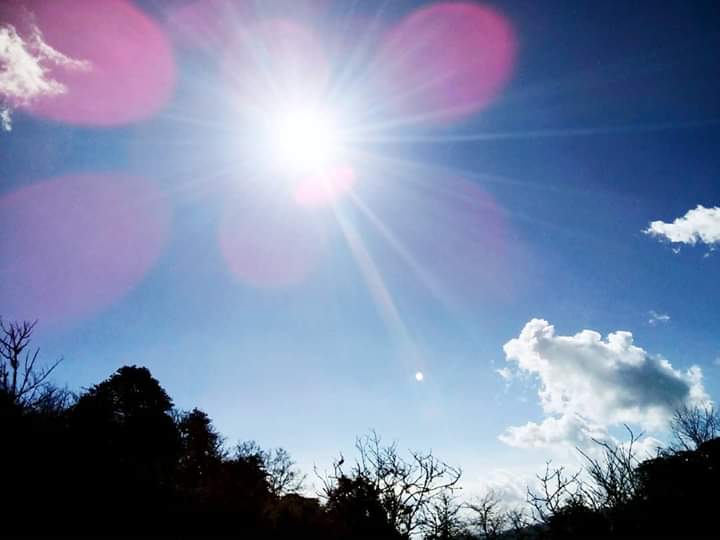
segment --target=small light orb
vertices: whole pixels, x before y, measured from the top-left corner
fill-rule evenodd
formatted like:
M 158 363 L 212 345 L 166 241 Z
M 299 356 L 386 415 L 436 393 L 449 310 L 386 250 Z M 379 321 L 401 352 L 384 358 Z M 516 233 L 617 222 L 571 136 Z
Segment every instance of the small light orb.
M 415 373 L 415 378 L 417 382 L 421 382 L 424 380 L 424 376 L 423 372 L 419 371 Z

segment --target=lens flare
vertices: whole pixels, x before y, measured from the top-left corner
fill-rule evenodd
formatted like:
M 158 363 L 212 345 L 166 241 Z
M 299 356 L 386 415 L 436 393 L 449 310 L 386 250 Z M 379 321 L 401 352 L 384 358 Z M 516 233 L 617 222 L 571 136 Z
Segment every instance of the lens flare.
M 5 233 L 0 238 L 0 311 L 7 317 L 37 319 L 52 323 L 83 318 L 108 306 L 129 292 L 153 266 L 162 252 L 170 227 L 171 209 L 159 188 L 146 180 L 128 175 L 95 173 L 63 176 L 34 183 L 0 198 L 0 226 Z
M 350 192 L 355 182 L 355 174 L 353 170 L 350 166 L 344 165 L 335 167 L 329 168 L 321 174 L 310 176 L 301 181 L 296 187 L 294 192 L 295 202 L 301 206 L 312 207 L 325 206 L 333 203 Z
M 389 242 L 378 242 L 378 259 L 383 261 L 388 279 L 392 286 L 407 290 L 420 285 L 434 293 L 442 295 L 440 299 L 449 306 L 466 306 L 480 298 L 512 298 L 509 258 L 514 252 L 509 245 L 505 213 L 490 194 L 477 183 L 449 173 L 443 175 L 415 169 L 415 175 L 408 180 L 409 172 L 383 181 L 367 177 L 354 193 L 371 212 L 373 223 L 364 232 L 370 238 L 379 224 L 380 238 Z M 408 280 L 405 268 L 409 266 L 417 279 Z
M 232 274 L 247 285 L 263 288 L 276 288 L 292 285 L 303 281 L 319 263 L 325 249 L 325 234 L 323 228 L 304 210 L 293 204 L 287 193 L 264 194 L 248 193 L 235 200 L 228 200 L 218 233 L 219 246 L 224 259 Z
M 174 91 L 176 76 L 176 67 L 172 49 L 166 35 L 154 20 L 128 0 L 106 0 L 95 2 L 79 0 L 25 0 L 0 2 L 0 21 L 9 22 L 25 35 L 38 29 L 48 45 L 63 55 L 82 63 L 83 69 L 78 69 L 63 62 L 55 62 L 48 71 L 47 77 L 59 83 L 64 91 L 58 95 L 47 95 L 31 101 L 25 108 L 31 114 L 56 121 L 79 125 L 110 126 L 132 123 L 149 117 L 166 104 Z
M 388 95 L 393 107 L 412 117 L 442 124 L 463 119 L 487 106 L 505 85 L 512 74 L 517 44 L 512 25 L 500 12 L 491 7 L 465 2 L 442 2 L 415 10 L 388 33 L 380 49 L 378 63 L 381 75 L 386 81 Z

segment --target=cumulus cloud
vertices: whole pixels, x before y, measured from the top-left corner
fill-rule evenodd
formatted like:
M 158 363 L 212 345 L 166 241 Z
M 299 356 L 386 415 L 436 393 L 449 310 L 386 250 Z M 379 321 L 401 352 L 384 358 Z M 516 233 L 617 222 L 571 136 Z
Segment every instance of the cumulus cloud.
M 485 472 L 474 481 L 471 477 L 463 482 L 463 491 L 470 500 L 490 495 L 501 504 L 501 510 L 515 510 L 522 511 L 527 509 L 527 487 L 537 488 L 537 468 L 533 465 L 531 466 L 515 467 L 511 469 L 495 469 Z
M 51 77 L 49 73 L 52 68 L 59 66 L 70 69 L 89 69 L 88 63 L 69 58 L 46 43 L 39 29 L 32 24 L 28 25 L 29 30 L 26 37 L 21 36 L 14 26 L 9 24 L 0 24 L 0 127 L 9 131 L 11 127 L 11 111 L 17 107 L 29 104 L 33 100 L 41 97 L 61 94 L 66 91 L 65 86 Z
M 648 325 L 649 324 L 654 326 L 661 323 L 665 323 L 669 322 L 671 318 L 668 314 L 664 313 L 659 313 L 653 310 L 652 309 L 649 313 Z
M 534 319 L 525 325 L 519 337 L 511 340 L 503 346 L 507 361 L 520 372 L 537 377 L 540 384 L 538 394 L 545 418 L 541 423 L 530 422 L 521 426 L 510 427 L 500 436 L 500 440 L 512 446 L 535 447 L 569 444 L 581 446 L 595 439 L 607 439 L 607 428 L 625 423 L 638 425 L 645 429 L 659 429 L 663 427 L 675 408 L 681 404 L 701 404 L 709 401 L 702 384 L 702 370 L 695 365 L 686 371 L 677 370 L 664 358 L 650 355 L 634 343 L 632 333 L 620 331 L 609 334 L 605 339 L 596 331 L 585 330 L 573 336 L 557 336 L 554 327 L 544 320 Z
M 699 204 L 695 209 L 691 209 L 683 216 L 676 219 L 671 223 L 660 221 L 651 222 L 648 228 L 642 231 L 646 234 L 676 243 L 694 245 L 701 242 L 715 248 L 720 242 L 720 207 L 707 208 Z
M 608 436 L 607 430 L 602 426 L 594 424 L 587 419 L 577 414 L 566 414 L 557 417 L 553 416 L 546 418 L 541 423 L 532 422 L 519 426 L 512 426 L 499 436 L 500 441 L 510 446 L 524 448 L 543 448 L 569 444 L 580 447 L 588 446 L 594 440 L 606 440 Z

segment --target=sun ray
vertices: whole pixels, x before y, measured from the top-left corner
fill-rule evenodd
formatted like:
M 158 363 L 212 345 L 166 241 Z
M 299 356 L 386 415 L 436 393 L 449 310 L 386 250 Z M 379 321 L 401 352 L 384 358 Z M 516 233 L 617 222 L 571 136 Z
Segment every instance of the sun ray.
M 370 253 L 365 243 L 355 227 L 343 214 L 341 209 L 333 207 L 337 221 L 342 233 L 364 279 L 369 291 L 384 322 L 391 335 L 402 347 L 408 354 L 402 356 L 407 368 L 417 369 L 421 364 L 421 356 L 417 345 L 401 316 L 394 299 Z
M 381 235 L 389 244 L 401 257 L 427 289 L 447 307 L 453 307 L 453 303 L 444 287 L 435 278 L 422 268 L 422 266 L 410 252 L 396 236 L 382 221 L 360 198 L 356 193 L 351 192 L 350 198 L 365 216 L 372 225 L 379 231 Z
M 393 135 L 362 138 L 358 137 L 355 142 L 391 144 L 426 143 L 448 143 L 489 141 L 504 140 L 585 136 L 679 130 L 711 126 L 720 124 L 720 117 L 696 121 L 644 124 L 633 124 L 618 126 L 608 126 L 512 131 L 476 133 L 463 133 L 448 135 Z M 367 125 L 354 132 L 358 134 L 388 131 L 393 127 L 401 125 L 402 121 L 397 121 L 401 123 L 388 123 L 372 125 Z

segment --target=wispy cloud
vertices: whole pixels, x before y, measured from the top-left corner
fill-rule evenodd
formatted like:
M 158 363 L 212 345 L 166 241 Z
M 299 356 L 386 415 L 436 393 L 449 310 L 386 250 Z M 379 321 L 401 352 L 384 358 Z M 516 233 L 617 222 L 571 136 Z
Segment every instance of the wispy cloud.
M 508 367 L 502 367 L 504 368 L 496 369 L 495 372 L 498 373 L 503 380 L 508 381 L 513 378 L 513 371 Z
M 50 72 L 54 67 L 61 66 L 68 69 L 90 69 L 89 63 L 70 58 L 53 48 L 45 42 L 39 29 L 33 24 L 28 25 L 29 31 L 25 37 L 21 36 L 13 25 L 0 23 L 0 127 L 8 132 L 12 128 L 11 113 L 15 108 L 26 105 L 40 97 L 58 95 L 66 92 L 65 86 L 50 76 Z
M 671 223 L 660 221 L 652 221 L 648 228 L 642 231 L 646 234 L 675 243 L 694 245 L 698 243 L 704 243 L 714 249 L 720 242 L 720 207 L 707 208 L 699 204 L 695 209 L 691 209 L 683 216 L 676 219 Z
M 669 315 L 665 313 L 659 313 L 653 310 L 652 309 L 649 313 L 648 325 L 649 324 L 654 326 L 663 323 L 667 323 L 672 319 Z
M 499 438 L 506 444 L 519 447 L 548 447 L 565 444 L 584 447 L 595 439 L 605 439 L 609 428 L 626 423 L 639 425 L 645 429 L 657 429 L 663 427 L 677 405 L 684 403 L 705 403 L 708 399 L 702 384 L 703 373 L 697 365 L 684 372 L 674 368 L 666 359 L 652 355 L 634 344 L 632 333 L 620 331 L 609 334 L 605 339 L 595 331 L 585 330 L 573 336 L 557 336 L 554 327 L 544 320 L 534 319 L 527 323 L 519 336 L 504 345 L 506 360 L 516 366 L 519 372 L 537 376 L 540 383 L 538 394 L 545 418 L 539 423 L 533 422 L 508 428 Z

